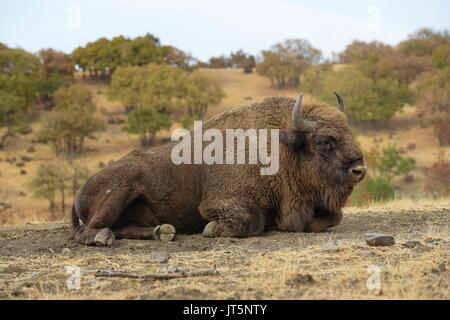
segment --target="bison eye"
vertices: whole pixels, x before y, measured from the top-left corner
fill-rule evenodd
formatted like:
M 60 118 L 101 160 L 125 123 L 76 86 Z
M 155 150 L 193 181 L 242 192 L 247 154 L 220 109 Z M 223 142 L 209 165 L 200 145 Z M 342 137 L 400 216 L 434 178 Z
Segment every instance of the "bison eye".
M 318 151 L 322 153 L 326 153 L 330 151 L 334 148 L 334 144 L 332 140 L 330 139 L 319 139 L 316 144 Z

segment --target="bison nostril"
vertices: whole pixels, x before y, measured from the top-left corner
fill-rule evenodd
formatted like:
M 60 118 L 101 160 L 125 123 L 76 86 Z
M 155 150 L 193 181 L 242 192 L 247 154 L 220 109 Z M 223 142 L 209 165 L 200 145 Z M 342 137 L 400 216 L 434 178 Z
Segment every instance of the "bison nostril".
M 359 165 L 350 169 L 350 171 L 351 175 L 358 179 L 363 177 L 366 172 L 367 168 L 365 165 Z

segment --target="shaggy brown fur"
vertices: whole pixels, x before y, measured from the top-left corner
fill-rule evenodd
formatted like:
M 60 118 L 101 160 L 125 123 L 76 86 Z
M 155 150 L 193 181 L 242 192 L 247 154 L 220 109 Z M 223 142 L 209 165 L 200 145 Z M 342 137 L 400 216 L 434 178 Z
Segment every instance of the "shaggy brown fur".
M 317 122 L 314 131 L 303 132 L 293 126 L 291 115 L 295 100 L 281 97 L 270 97 L 261 102 L 219 115 L 204 123 L 203 129 L 216 128 L 223 131 L 227 128 L 253 128 L 280 129 L 280 169 L 276 175 L 260 176 L 259 165 L 174 165 L 169 157 L 175 142 L 142 152 L 136 150 L 99 172 L 88 180 L 76 195 L 73 212 L 74 238 L 84 244 L 109 244 L 113 238 L 131 238 L 158 239 L 158 233 L 155 227 L 164 224 L 172 224 L 179 233 L 194 233 L 203 231 L 206 236 L 225 236 L 244 237 L 257 235 L 270 228 L 286 231 L 303 232 L 319 232 L 339 223 L 342 218 L 341 209 L 353 188 L 364 176 L 365 171 L 354 174 L 352 167 L 364 165 L 362 153 L 355 142 L 344 114 L 335 107 L 319 104 L 303 105 L 303 118 Z M 95 239 L 100 229 L 109 241 L 99 241 Z M 79 218 L 84 224 L 79 225 Z

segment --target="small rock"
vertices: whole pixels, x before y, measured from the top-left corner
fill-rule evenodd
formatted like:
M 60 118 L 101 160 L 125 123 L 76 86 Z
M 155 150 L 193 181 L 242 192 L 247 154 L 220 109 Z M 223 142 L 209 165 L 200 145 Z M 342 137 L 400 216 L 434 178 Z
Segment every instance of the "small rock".
M 71 256 L 72 254 L 72 250 L 69 248 L 65 248 L 61 251 L 61 255 L 64 256 Z
M 15 273 L 19 274 L 23 273 L 27 271 L 28 270 L 19 266 L 12 265 L 7 267 L 2 270 L 3 273 Z
M 286 280 L 286 284 L 289 285 L 309 285 L 315 283 L 315 281 L 313 277 L 308 273 L 306 274 L 297 274 Z
M 431 236 L 427 236 L 424 240 L 424 241 L 429 243 L 436 244 L 440 242 L 442 240 L 439 238 Z
M 380 233 L 366 233 L 366 243 L 371 246 L 391 246 L 395 244 L 395 240 L 393 236 Z
M 16 289 L 11 292 L 12 295 L 18 297 L 16 296 L 21 296 L 25 294 L 24 292 L 19 289 Z
M 362 250 L 358 253 L 362 256 L 368 258 L 373 257 L 374 255 L 371 251 L 367 250 Z
M 22 156 L 20 159 L 24 162 L 29 162 L 33 160 L 31 157 L 26 156 Z
M 0 211 L 6 210 L 11 208 L 12 206 L 8 203 L 4 202 L 0 202 Z
M 436 274 L 441 273 L 443 273 L 447 271 L 446 265 L 443 261 L 442 264 L 441 262 L 437 268 L 433 268 L 431 271 L 431 272 Z
M 181 273 L 182 271 L 179 267 L 169 266 L 167 269 L 167 273 Z
M 26 175 L 27 173 L 28 172 L 24 169 L 21 169 L 20 172 L 21 175 Z
M 338 240 L 331 240 L 333 241 L 329 241 L 323 245 L 322 245 L 321 249 L 324 251 L 338 251 L 339 249 L 340 241 Z
M 414 180 L 414 176 L 412 175 L 406 175 L 404 178 L 405 183 L 412 183 Z
M 417 246 L 422 245 L 422 243 L 420 241 L 416 240 L 409 240 L 402 244 L 402 246 L 409 248 L 413 248 Z
M 408 144 L 407 148 L 408 150 L 412 150 L 416 149 L 416 144 L 415 143 L 412 143 Z
M 170 256 L 169 252 L 167 251 L 158 251 L 160 252 L 155 252 L 151 254 L 148 260 L 149 263 L 165 263 L 169 260 Z
M 419 252 L 423 252 L 432 250 L 432 248 L 425 245 L 420 242 L 421 241 L 415 240 L 411 240 L 404 243 L 403 246 L 414 250 Z
M 375 289 L 370 291 L 373 295 L 377 296 L 381 296 L 385 294 L 384 293 L 382 289 Z

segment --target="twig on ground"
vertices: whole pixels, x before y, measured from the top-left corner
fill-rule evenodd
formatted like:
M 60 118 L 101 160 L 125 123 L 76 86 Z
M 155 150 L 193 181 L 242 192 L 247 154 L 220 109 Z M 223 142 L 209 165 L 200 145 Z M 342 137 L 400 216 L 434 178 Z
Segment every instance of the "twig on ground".
M 175 273 L 157 274 L 140 274 L 120 271 L 108 270 L 97 270 L 94 275 L 97 277 L 116 277 L 138 279 L 145 279 L 166 280 L 170 279 L 191 277 L 208 276 L 217 276 L 220 274 L 219 271 L 214 268 L 212 269 L 192 271 L 180 271 Z

